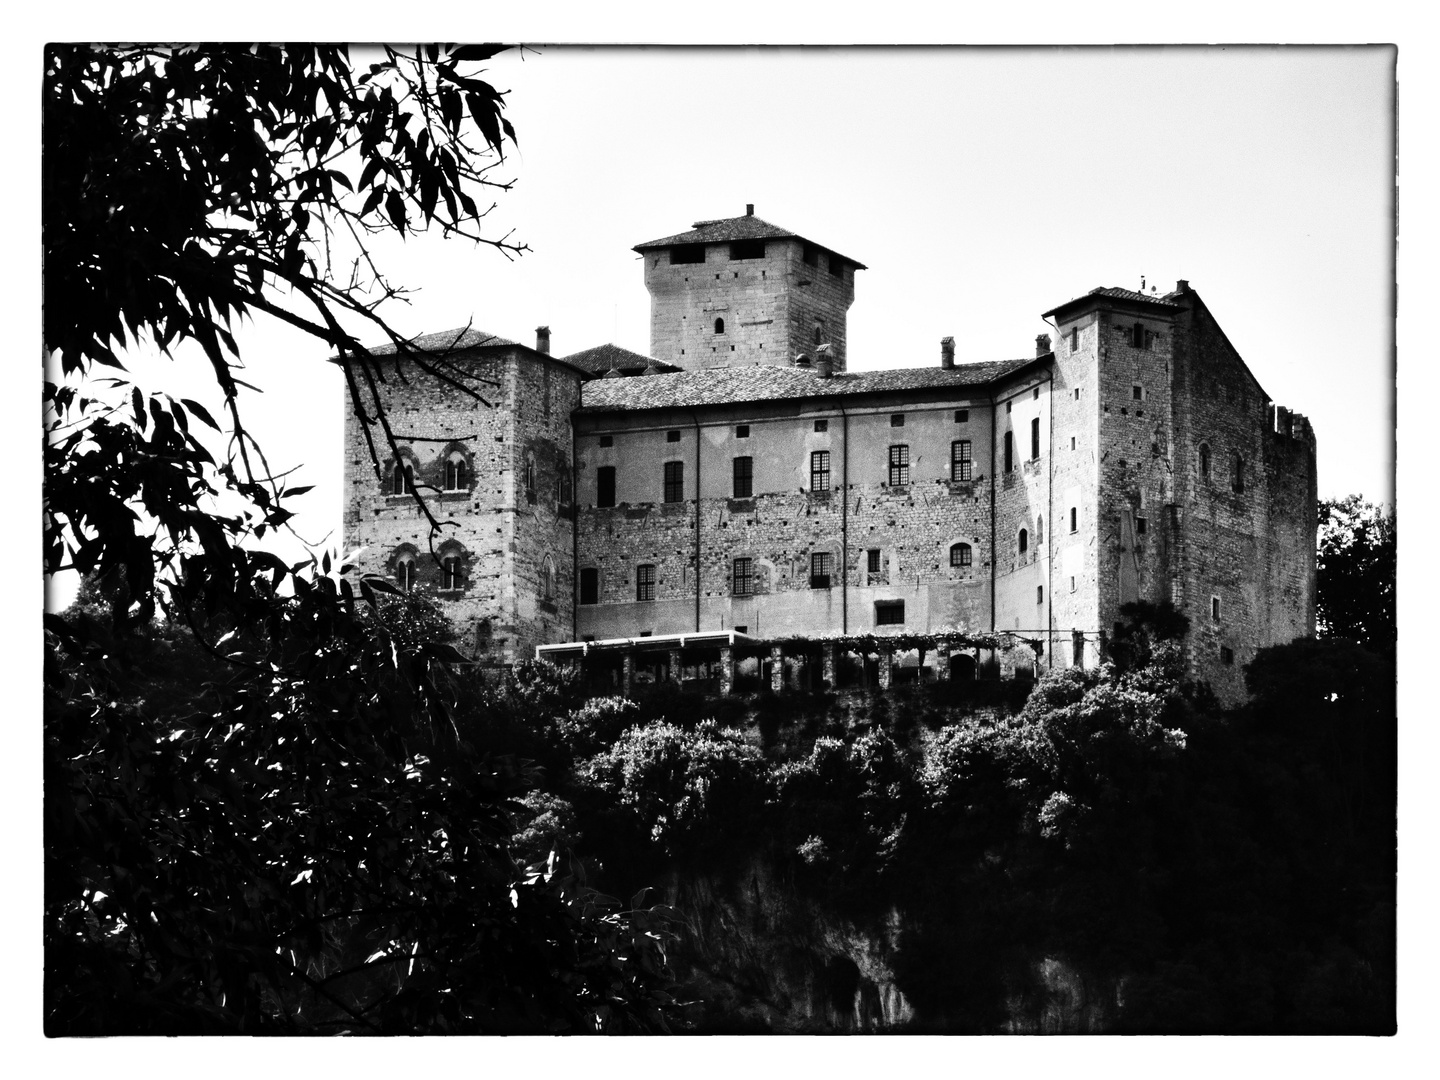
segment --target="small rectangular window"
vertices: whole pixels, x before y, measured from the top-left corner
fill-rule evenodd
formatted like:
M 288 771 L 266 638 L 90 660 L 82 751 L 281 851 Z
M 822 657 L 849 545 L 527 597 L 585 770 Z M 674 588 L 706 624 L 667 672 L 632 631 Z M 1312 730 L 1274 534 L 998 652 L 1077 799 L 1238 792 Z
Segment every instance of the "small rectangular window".
M 1070 507 L 1070 532 L 1074 533 L 1078 531 L 1078 509 L 1075 507 Z
M 1212 621 L 1219 622 L 1221 617 L 1221 599 L 1217 596 L 1212 596 L 1211 601 L 1211 613 Z
M 1039 418 L 1032 418 L 1030 426 L 1031 447 L 1030 460 L 1038 460 L 1040 456 L 1040 422 Z
M 812 491 L 830 491 L 831 474 L 830 451 L 814 451 L 811 453 L 810 468 L 811 475 L 810 486 Z
M 749 596 L 754 594 L 754 576 L 753 559 L 749 557 L 735 558 L 733 565 L 733 580 L 732 591 L 735 596 Z
M 1012 411 L 1012 402 L 1007 400 L 1006 405 L 1006 412 L 1008 416 Z
M 1013 455 L 1013 433 L 1007 430 L 1004 434 L 1003 445 L 1004 467 L 1006 472 L 1013 471 L 1014 466 Z
M 582 568 L 580 575 L 580 604 L 591 605 L 598 603 L 599 587 L 599 572 L 596 567 Z
M 602 448 L 608 448 L 613 447 L 614 441 L 613 435 L 601 435 L 599 438 L 599 446 Z
M 597 471 L 597 486 L 596 503 L 597 507 L 615 507 L 616 493 L 616 469 L 612 466 L 602 466 Z
M 867 572 L 871 574 L 876 574 L 880 572 L 881 566 L 881 549 L 867 549 Z
M 875 625 L 903 625 L 905 621 L 903 600 L 894 601 L 875 601 Z
M 907 444 L 898 444 L 889 446 L 888 473 L 888 482 L 890 486 L 896 486 L 907 485 L 910 481 L 909 466 L 909 452 Z
M 748 456 L 733 458 L 733 498 L 748 498 L 752 496 L 753 490 L 753 458 Z
M 890 427 L 903 427 L 905 422 L 905 415 L 902 413 L 890 414 Z
M 1081 397 L 1081 388 L 1077 387 L 1074 391 L 1074 399 L 1078 401 Z
M 1070 448 L 1072 451 L 1076 450 L 1077 446 L 1076 436 L 1071 436 L 1070 443 Z
M 1078 328 L 1072 327 L 1069 336 L 1069 347 L 1072 354 L 1078 350 Z
M 1143 388 L 1139 385 L 1132 385 L 1132 400 L 1139 401 L 1143 400 Z
M 730 243 L 729 256 L 732 261 L 760 259 L 765 257 L 765 240 L 741 240 Z
M 750 438 L 750 425 L 737 425 L 735 432 L 735 437 L 738 439 Z
M 656 567 L 652 564 L 642 564 L 637 566 L 636 581 L 636 601 L 654 601 L 656 591 Z
M 1234 655 L 1233 650 L 1228 647 L 1220 646 L 1220 658 L 1223 665 L 1233 665 L 1234 659 Z
M 1044 600 L 1044 586 L 1036 586 L 1036 600 L 1037 604 L 1043 604 Z
M 814 421 L 814 431 L 817 433 L 824 433 L 828 431 L 828 419 L 818 419 Z
M 830 274 L 837 277 L 843 277 L 844 269 L 844 261 L 838 256 L 831 254 L 828 259 L 828 269 Z
M 667 503 L 681 502 L 684 498 L 683 489 L 683 462 L 673 461 L 664 463 L 663 484 L 663 500 Z
M 833 559 L 832 553 L 825 551 L 812 553 L 811 560 L 811 588 L 829 588 L 831 584 L 831 578 Z
M 951 464 L 951 481 L 956 482 L 970 482 L 973 478 L 973 460 L 971 439 L 952 441 Z
M 1039 396 L 1039 389 L 1037 385 L 1036 387 L 1032 388 L 1032 400 L 1038 400 Z
M 969 419 L 969 409 L 959 409 L 954 411 L 954 422 L 959 423 L 966 423 Z
M 678 245 L 670 249 L 670 260 L 671 265 L 704 263 L 706 254 L 705 244 L 689 244 L 687 245 Z
M 734 633 L 744 634 L 748 633 L 748 625 L 737 625 L 733 627 Z
M 1070 590 L 1072 593 L 1076 591 L 1076 577 L 1072 575 L 1070 578 Z
M 1136 530 L 1138 535 L 1145 535 L 1147 531 L 1147 519 L 1144 517 L 1136 517 Z
M 676 443 L 680 442 L 680 430 L 669 430 L 666 435 L 667 443 Z

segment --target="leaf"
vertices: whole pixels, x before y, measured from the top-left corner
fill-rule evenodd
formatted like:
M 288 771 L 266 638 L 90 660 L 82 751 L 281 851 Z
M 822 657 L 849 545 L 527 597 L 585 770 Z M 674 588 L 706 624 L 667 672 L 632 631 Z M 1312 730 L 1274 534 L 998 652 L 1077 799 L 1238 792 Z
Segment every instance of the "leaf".
M 460 46 L 451 51 L 450 56 L 453 60 L 460 62 L 483 62 L 510 48 L 510 45 L 498 44 L 473 44 Z

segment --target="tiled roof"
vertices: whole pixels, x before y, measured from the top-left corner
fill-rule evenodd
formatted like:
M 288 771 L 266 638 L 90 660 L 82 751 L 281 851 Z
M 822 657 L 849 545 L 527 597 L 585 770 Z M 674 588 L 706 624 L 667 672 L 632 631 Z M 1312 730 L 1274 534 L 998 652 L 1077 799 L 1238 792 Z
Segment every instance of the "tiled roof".
M 1035 362 L 1033 357 L 1025 359 L 957 365 L 953 368 L 927 367 L 844 373 L 823 379 L 815 369 L 758 365 L 671 373 L 635 378 L 599 380 L 583 384 L 581 411 L 589 412 L 699 406 L 911 390 L 982 386 Z
M 662 364 L 652 358 L 626 349 L 612 343 L 606 343 L 570 354 L 562 358 L 566 362 L 594 373 L 602 374 L 611 369 L 641 369 L 653 365 L 658 366 L 665 370 L 673 370 L 672 366 Z
M 749 239 L 786 238 L 801 238 L 799 234 L 775 225 L 752 215 L 745 215 L 733 218 L 708 220 L 695 222 L 690 231 L 636 245 L 632 250 L 639 251 L 695 243 L 717 243 Z M 864 265 L 849 257 L 841 255 L 845 260 L 859 269 L 867 269 Z
M 496 346 L 515 346 L 519 343 L 474 328 L 460 327 L 454 329 L 422 335 L 409 340 L 411 347 L 417 351 L 432 352 L 444 352 L 452 350 Z M 370 347 L 371 354 L 376 356 L 393 355 L 398 351 L 394 343 Z
M 1135 302 L 1142 302 L 1159 306 L 1177 308 L 1182 306 L 1171 298 L 1178 293 L 1169 293 L 1164 296 L 1144 293 L 1134 290 L 1117 287 L 1097 287 L 1082 296 L 1073 298 L 1043 313 L 1046 317 L 1080 302 L 1089 297 L 1098 296 Z

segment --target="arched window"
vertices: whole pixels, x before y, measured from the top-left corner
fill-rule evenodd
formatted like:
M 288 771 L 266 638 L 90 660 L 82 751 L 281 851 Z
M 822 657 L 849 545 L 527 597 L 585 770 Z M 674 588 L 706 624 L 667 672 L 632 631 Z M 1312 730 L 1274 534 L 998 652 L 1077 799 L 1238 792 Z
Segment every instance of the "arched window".
M 723 334 L 725 331 L 725 326 L 724 319 L 717 317 L 714 323 L 714 334 Z
M 551 557 L 547 555 L 543 561 L 541 578 L 542 596 L 545 601 L 554 601 L 554 566 Z
M 402 592 L 408 593 L 413 590 L 415 582 L 416 561 L 413 555 L 406 554 L 401 556 L 396 560 L 395 573 L 397 583 Z
M 950 546 L 950 566 L 955 567 L 967 567 L 972 565 L 972 550 L 969 544 L 961 542 Z
M 1201 481 L 1208 484 L 1211 477 L 1211 454 L 1210 449 L 1207 444 L 1202 443 L 1199 448 L 1199 473 Z
M 817 321 L 814 328 L 814 339 L 813 343 L 817 346 L 823 343 L 823 322 Z
M 1233 455 L 1232 472 L 1232 488 L 1235 493 L 1243 493 L 1245 489 L 1244 470 L 1244 460 L 1238 452 Z
M 1028 543 L 1029 537 L 1027 529 L 1021 528 L 1018 535 L 1018 552 L 1022 557 L 1028 552 Z
M 448 457 L 445 466 L 445 491 L 462 491 L 466 489 L 468 482 L 467 467 L 464 455 L 458 451 L 454 451 Z
M 414 466 L 409 460 L 401 460 L 396 462 L 391 474 L 390 493 L 395 495 L 410 494 L 414 493 Z
M 460 555 L 455 553 L 450 553 L 443 556 L 441 561 L 442 569 L 442 588 L 446 590 L 454 590 L 463 588 L 463 564 Z
M 1043 542 L 1044 536 L 1044 526 L 1043 515 L 1037 516 L 1035 530 L 1035 542 L 1037 547 Z

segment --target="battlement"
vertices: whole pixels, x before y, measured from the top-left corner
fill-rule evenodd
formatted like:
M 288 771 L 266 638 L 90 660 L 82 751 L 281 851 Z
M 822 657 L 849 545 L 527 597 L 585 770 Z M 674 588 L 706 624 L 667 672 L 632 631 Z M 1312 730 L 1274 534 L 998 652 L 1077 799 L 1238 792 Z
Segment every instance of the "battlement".
M 1315 435 L 1307 417 L 1270 401 L 1269 410 L 1271 414 L 1270 433 L 1283 438 L 1291 439 L 1308 444 L 1313 449 L 1315 445 Z

